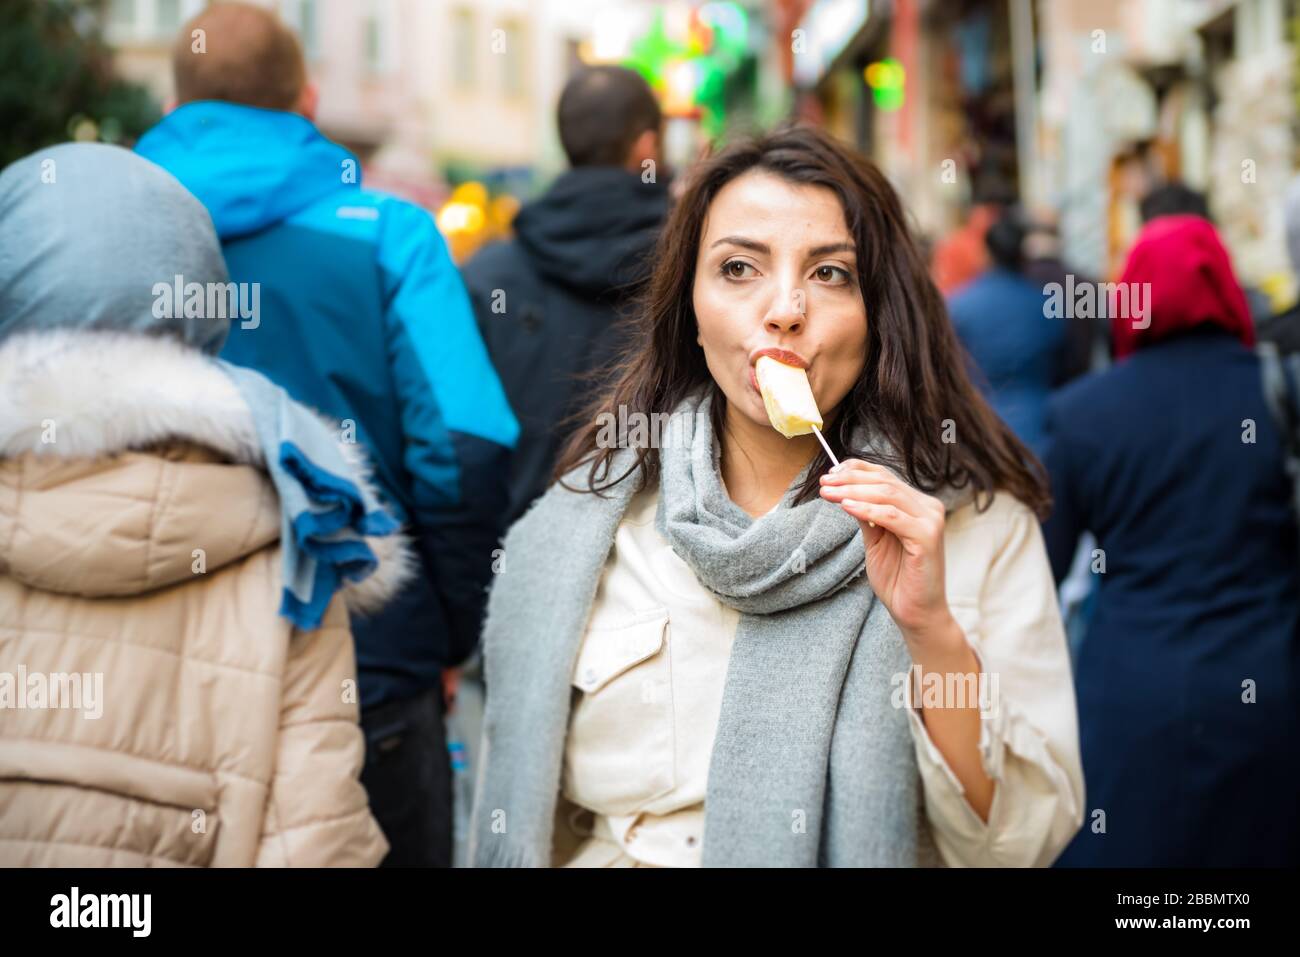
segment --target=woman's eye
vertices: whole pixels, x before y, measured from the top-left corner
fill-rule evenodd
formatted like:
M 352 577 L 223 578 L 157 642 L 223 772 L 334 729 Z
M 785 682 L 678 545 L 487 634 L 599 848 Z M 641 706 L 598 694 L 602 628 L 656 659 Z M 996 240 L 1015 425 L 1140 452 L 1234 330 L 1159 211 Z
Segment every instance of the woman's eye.
M 847 270 L 839 267 L 826 265 L 816 268 L 814 275 L 820 281 L 828 283 L 836 283 L 847 282 L 850 278 Z
M 721 269 L 722 274 L 728 278 L 739 279 L 746 278 L 749 274 L 745 271 L 753 268 L 749 264 L 740 260 L 728 260 L 722 264 Z

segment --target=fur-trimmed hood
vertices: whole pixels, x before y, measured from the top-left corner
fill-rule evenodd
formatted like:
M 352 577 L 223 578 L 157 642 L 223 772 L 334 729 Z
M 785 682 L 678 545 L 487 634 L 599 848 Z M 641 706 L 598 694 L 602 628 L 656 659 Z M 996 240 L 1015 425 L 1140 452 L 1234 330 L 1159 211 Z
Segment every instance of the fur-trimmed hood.
M 41 589 L 86 594 L 130 594 L 136 586 L 159 587 L 189 578 L 198 541 L 209 542 L 222 529 L 239 529 L 219 547 L 203 549 L 208 572 L 279 539 L 279 510 L 251 413 L 233 382 L 207 356 L 174 340 L 108 332 L 56 331 L 15 335 L 0 345 L 0 570 Z M 403 535 L 367 538 L 380 564 L 370 577 L 343 590 L 353 612 L 376 612 L 410 578 L 414 567 L 413 553 Z M 54 564 L 29 529 L 57 522 L 59 536 L 79 536 L 80 547 Z M 342 441 L 339 446 L 354 469 L 353 482 L 373 488 L 362 448 Z M 118 560 L 132 544 L 144 544 L 148 567 L 142 571 Z M 185 470 L 154 487 L 139 487 L 163 462 Z

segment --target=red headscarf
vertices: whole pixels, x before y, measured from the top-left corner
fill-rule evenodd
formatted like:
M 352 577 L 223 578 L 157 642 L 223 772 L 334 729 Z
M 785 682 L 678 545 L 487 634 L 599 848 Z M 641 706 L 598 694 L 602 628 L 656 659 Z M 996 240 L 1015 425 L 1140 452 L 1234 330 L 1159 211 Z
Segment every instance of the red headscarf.
M 1213 225 L 1199 216 L 1183 215 L 1156 218 L 1142 230 L 1129 254 L 1120 281 L 1124 283 L 1150 283 L 1149 294 L 1142 292 L 1149 326 L 1135 329 L 1136 320 L 1133 315 L 1110 317 L 1116 358 L 1122 358 L 1149 344 L 1204 323 L 1213 323 L 1236 335 L 1247 347 L 1254 344 L 1254 330 L 1246 298 L 1234 275 L 1229 257 Z

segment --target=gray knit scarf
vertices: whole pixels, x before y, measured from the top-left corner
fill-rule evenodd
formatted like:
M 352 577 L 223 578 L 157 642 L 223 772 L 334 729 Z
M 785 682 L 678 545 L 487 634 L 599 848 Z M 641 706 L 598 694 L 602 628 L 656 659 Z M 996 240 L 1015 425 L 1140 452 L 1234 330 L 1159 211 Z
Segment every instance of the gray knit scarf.
M 713 594 L 742 613 L 732 649 L 706 790 L 703 859 L 704 866 L 907 866 L 939 863 L 925 819 L 918 769 L 905 714 L 891 705 L 895 675 L 907 673 L 911 663 L 900 633 L 864 577 L 864 546 L 857 521 L 821 498 L 792 506 L 803 472 L 777 508 L 756 520 L 733 503 L 722 485 L 707 393 L 685 400 L 671 417 L 668 446 L 661 449 L 660 502 L 655 525 Z M 492 589 L 484 636 L 487 706 L 470 840 L 473 866 L 549 866 L 571 696 L 571 677 L 600 578 L 622 516 L 637 487 L 634 476 L 597 495 L 553 486 L 507 534 L 504 570 Z M 634 460 L 633 450 L 622 449 L 605 478 L 622 476 Z M 586 468 L 568 475 L 566 485 L 585 487 Z M 859 435 L 858 448 L 881 447 Z

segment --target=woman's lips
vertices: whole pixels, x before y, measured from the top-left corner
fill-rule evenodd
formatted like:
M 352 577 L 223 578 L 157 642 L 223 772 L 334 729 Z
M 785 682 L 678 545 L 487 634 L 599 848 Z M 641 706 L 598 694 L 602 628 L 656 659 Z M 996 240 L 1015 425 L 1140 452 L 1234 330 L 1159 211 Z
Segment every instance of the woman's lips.
M 761 390 L 757 381 L 755 368 L 758 358 L 768 356 L 781 363 L 807 371 L 810 367 L 810 363 L 799 354 L 789 350 L 773 347 L 766 347 L 754 351 L 749 358 L 749 381 L 755 393 L 761 396 Z
M 756 364 L 758 357 L 768 356 L 786 365 L 805 370 L 809 369 L 810 363 L 799 354 L 789 350 L 773 347 L 757 349 L 749 357 L 751 367 Z

